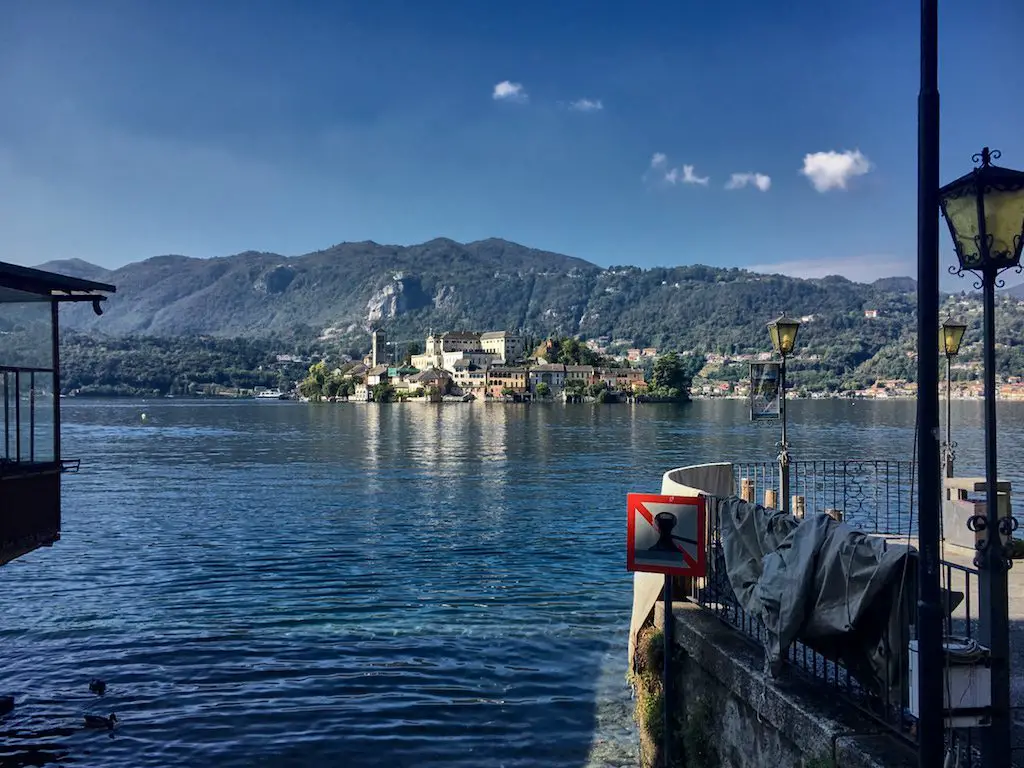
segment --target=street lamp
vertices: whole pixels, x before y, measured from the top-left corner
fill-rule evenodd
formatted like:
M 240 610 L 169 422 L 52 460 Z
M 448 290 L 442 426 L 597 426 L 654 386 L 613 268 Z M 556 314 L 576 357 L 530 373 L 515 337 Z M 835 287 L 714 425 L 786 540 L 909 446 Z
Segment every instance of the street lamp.
M 967 326 L 947 320 L 942 326 L 942 348 L 946 358 L 946 439 L 944 447 L 944 455 L 945 473 L 947 478 L 953 477 L 953 463 L 955 456 L 955 445 L 951 438 L 951 359 L 958 354 Z
M 789 456 L 787 436 L 786 395 L 786 358 L 793 352 L 800 322 L 789 317 L 784 314 L 767 325 L 774 349 L 781 356 L 780 377 L 780 416 L 782 424 L 782 438 L 778 446 L 780 450 L 778 458 L 780 470 L 780 479 L 781 511 L 788 512 L 790 507 L 789 486 Z
M 992 723 L 985 731 L 984 759 L 989 766 L 1010 765 L 1008 594 L 1007 571 L 1010 564 L 1000 538 L 1011 533 L 1017 522 L 1011 517 L 999 519 L 996 438 L 996 393 L 994 291 L 1005 284 L 998 275 L 1006 269 L 1015 268 L 1020 272 L 1021 251 L 1024 246 L 1024 172 L 991 165 L 1001 154 L 986 147 L 971 159 L 978 164 L 971 172 L 939 189 L 939 201 L 942 213 L 949 227 L 959 264 L 949 269 L 954 275 L 972 271 L 979 279 L 974 286 L 982 289 L 984 314 L 983 348 L 984 386 L 985 476 L 986 499 L 985 514 L 972 517 L 968 523 L 971 529 L 985 534 L 979 545 L 974 564 L 980 569 L 981 639 L 989 648 L 991 658 Z

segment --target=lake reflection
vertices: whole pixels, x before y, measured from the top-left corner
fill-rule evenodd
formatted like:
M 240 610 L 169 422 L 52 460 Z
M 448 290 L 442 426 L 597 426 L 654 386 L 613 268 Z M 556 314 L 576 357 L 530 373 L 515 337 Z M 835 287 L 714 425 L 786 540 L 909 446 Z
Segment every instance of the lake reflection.
M 88 766 L 535 766 L 636 765 L 636 741 L 624 676 L 632 580 L 624 569 L 625 493 L 659 490 L 661 473 L 675 466 L 721 460 L 772 460 L 778 427 L 751 423 L 741 401 L 699 402 L 686 406 L 468 404 L 426 405 L 68 401 L 64 416 L 64 454 L 83 459 L 82 473 L 67 477 L 63 541 L 0 570 L 5 596 L 3 691 L 16 694 L 19 708 L 3 722 L 2 754 L 25 754 L 33 747 Z M 915 407 L 899 402 L 797 401 L 790 408 L 793 458 L 911 458 Z M 980 474 L 983 463 L 980 402 L 954 403 L 960 474 Z M 1000 408 L 1000 444 L 1006 478 L 1019 483 L 1024 407 L 1007 403 Z M 113 711 L 122 723 L 114 738 L 80 729 L 82 714 Z M 110 684 L 103 700 L 87 693 L 93 676 Z

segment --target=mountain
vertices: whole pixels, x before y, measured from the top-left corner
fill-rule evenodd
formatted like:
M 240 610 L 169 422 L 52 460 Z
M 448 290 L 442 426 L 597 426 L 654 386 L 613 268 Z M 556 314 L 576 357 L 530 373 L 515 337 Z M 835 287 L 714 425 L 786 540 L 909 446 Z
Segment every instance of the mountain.
M 880 278 L 872 282 L 871 286 L 877 290 L 884 291 L 908 293 L 914 293 L 917 289 L 917 284 L 915 279 L 905 277 L 892 277 Z
M 49 261 L 37 268 L 55 272 L 73 277 L 100 282 L 106 282 L 112 273 L 107 269 L 77 258 Z
M 868 350 L 901 337 L 915 308 L 905 292 L 914 286 L 909 278 L 887 279 L 868 286 L 837 277 L 807 280 L 698 265 L 647 269 L 630 266 L 602 268 L 584 260 L 495 239 L 462 244 L 441 237 L 415 246 L 382 245 L 373 242 L 345 243 L 297 257 L 251 251 L 221 258 L 201 259 L 166 254 L 109 271 L 78 260 L 40 265 L 45 268 L 114 283 L 118 292 L 108 300 L 103 317 L 96 317 L 87 306 L 71 306 L 62 310 L 65 328 L 119 335 L 203 335 L 254 337 L 285 334 L 330 338 L 364 346 L 370 327 L 384 327 L 395 340 L 419 339 L 429 329 L 521 329 L 535 336 L 557 333 L 624 340 L 635 344 L 732 351 L 765 347 L 765 322 L 783 311 L 808 318 L 801 340 L 823 343 L 856 330 Z M 866 324 L 864 310 L 880 310 L 878 319 Z

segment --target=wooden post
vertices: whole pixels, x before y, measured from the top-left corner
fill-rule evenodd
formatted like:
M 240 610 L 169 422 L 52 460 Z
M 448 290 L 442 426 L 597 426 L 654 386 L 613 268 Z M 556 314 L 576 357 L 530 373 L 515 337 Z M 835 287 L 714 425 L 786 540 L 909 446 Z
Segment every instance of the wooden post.
M 753 503 L 755 499 L 755 490 L 754 481 L 749 478 L 743 478 L 741 481 L 741 498 L 748 502 Z
M 805 497 L 797 495 L 792 496 L 792 502 L 791 506 L 793 511 L 792 515 L 798 519 L 803 519 L 805 516 Z
M 777 509 L 777 492 L 773 489 L 766 489 L 764 495 L 764 507 L 771 509 Z

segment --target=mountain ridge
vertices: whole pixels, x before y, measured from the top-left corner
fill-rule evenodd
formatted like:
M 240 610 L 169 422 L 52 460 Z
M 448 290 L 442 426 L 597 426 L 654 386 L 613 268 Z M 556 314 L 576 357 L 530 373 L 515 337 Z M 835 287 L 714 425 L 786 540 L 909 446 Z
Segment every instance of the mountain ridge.
M 671 267 L 599 266 L 583 259 L 493 238 L 464 243 L 441 237 L 409 246 L 347 241 L 294 257 L 254 250 L 209 259 L 167 253 L 110 270 L 76 259 L 49 262 L 39 267 L 113 283 L 118 289 L 99 318 L 83 307 L 67 307 L 62 313 L 66 329 L 116 335 L 257 337 L 284 334 L 299 338 L 332 340 L 342 345 L 363 345 L 371 328 L 384 327 L 394 339 L 420 339 L 427 329 L 520 329 L 534 336 L 559 334 L 626 341 L 643 345 L 735 350 L 763 346 L 764 324 L 783 310 L 810 319 L 801 337 L 824 340 L 863 325 L 866 310 L 876 310 L 880 317 L 864 329 L 869 349 L 897 340 L 905 331 L 914 308 L 907 295 L 916 286 L 911 278 L 887 278 L 861 284 L 840 276 L 804 279 L 695 264 Z

